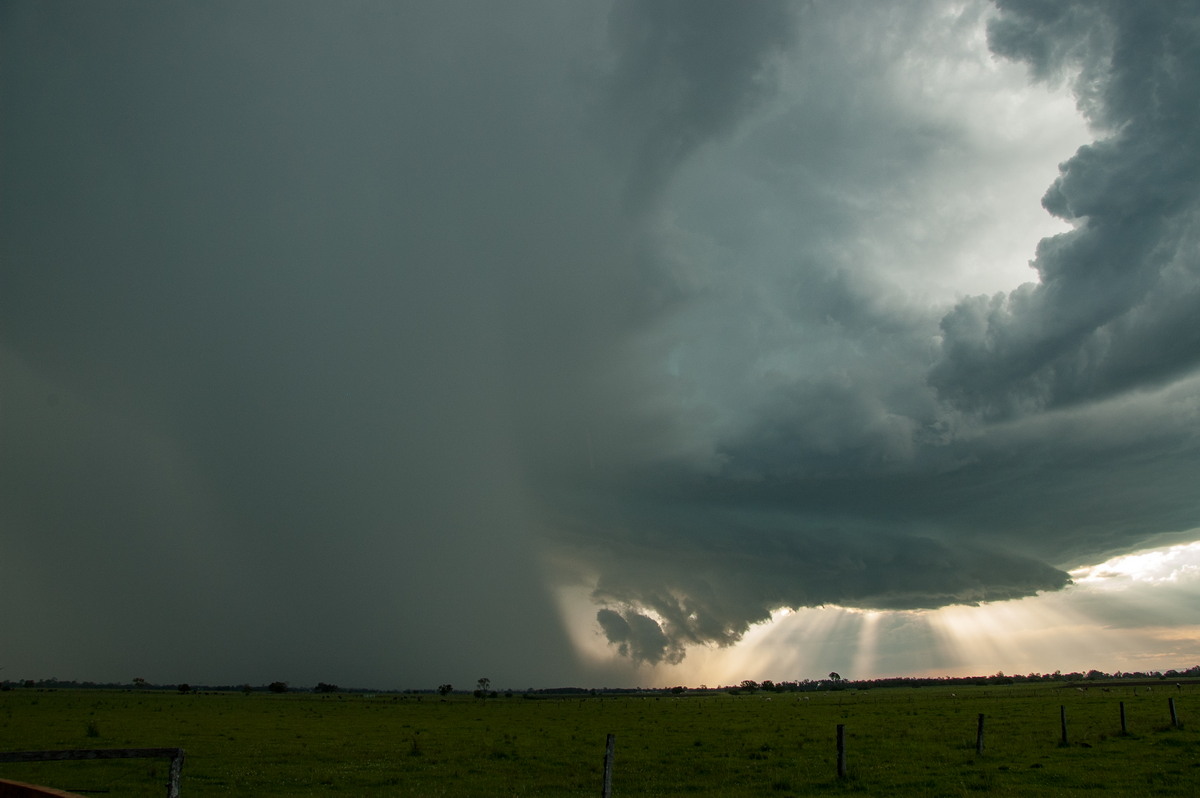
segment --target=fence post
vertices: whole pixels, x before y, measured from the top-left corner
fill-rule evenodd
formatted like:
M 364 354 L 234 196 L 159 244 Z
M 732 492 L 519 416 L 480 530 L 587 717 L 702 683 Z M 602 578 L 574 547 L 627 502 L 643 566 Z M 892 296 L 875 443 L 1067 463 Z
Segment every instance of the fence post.
M 180 787 L 181 773 L 184 762 L 185 754 L 183 749 L 177 749 L 177 751 L 171 760 L 169 771 L 169 776 L 167 792 L 167 798 L 180 798 Z
M 603 777 L 602 798 L 611 798 L 611 789 L 613 762 L 615 749 L 615 734 L 609 733 L 606 740 L 606 750 L 604 762 Z
M 1060 705 L 1061 737 L 1060 746 L 1069 746 L 1066 713 L 1065 705 Z
M 1179 727 L 1178 717 L 1175 703 L 1175 699 L 1172 697 L 1168 699 L 1172 727 L 1177 728 Z
M 976 750 L 977 755 L 982 755 L 984 750 L 984 738 L 985 716 L 982 712 L 978 716 Z
M 1121 734 L 1124 736 L 1128 734 L 1127 728 L 1126 711 L 1124 702 L 1119 702 L 1120 712 Z
M 845 779 L 847 775 L 845 741 L 845 724 L 837 724 L 836 729 L 837 755 L 837 774 L 839 779 Z

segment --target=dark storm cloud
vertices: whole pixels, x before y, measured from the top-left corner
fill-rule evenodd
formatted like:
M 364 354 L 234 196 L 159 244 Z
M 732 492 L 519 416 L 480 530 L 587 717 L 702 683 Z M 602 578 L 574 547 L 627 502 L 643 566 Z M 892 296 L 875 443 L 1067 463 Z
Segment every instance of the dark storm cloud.
M 1079 105 L 1101 137 L 1066 161 L 1043 201 L 1047 211 L 1076 223 L 1076 230 L 1042 241 L 1034 263 L 1042 282 L 990 297 L 968 297 L 940 318 L 884 299 L 881 285 L 837 266 L 836 250 L 822 250 L 827 229 L 847 224 L 835 203 L 814 212 L 832 224 L 809 231 L 809 248 L 792 255 L 794 279 L 776 284 L 784 293 L 723 306 L 748 311 L 718 346 L 730 349 L 708 394 L 716 415 L 714 457 L 703 472 L 649 472 L 627 489 L 646 503 L 621 503 L 618 517 L 602 522 L 612 546 L 592 554 L 598 572 L 595 598 L 609 606 L 603 627 L 613 643 L 627 648 L 632 636 L 612 613 L 670 641 L 643 646 L 635 657 L 676 661 L 689 645 L 730 644 L 776 609 L 833 603 L 867 608 L 917 608 L 1008 599 L 1063 587 L 1068 580 L 1063 568 L 1194 529 L 1200 521 L 1187 486 L 1197 478 L 1196 383 L 1187 379 L 1199 358 L 1197 308 L 1197 105 L 1192 97 L 1200 62 L 1192 5 L 1001 3 L 988 40 L 998 55 L 1028 61 L 1039 80 L 1072 79 Z M 898 141 L 867 148 L 863 156 L 880 158 L 880 192 L 905 176 L 890 150 L 920 157 L 922 142 L 962 147 L 955 131 L 924 126 L 901 115 Z M 831 163 L 794 155 L 805 167 L 795 174 L 816 179 Z M 834 104 L 824 106 L 832 120 L 853 118 L 862 109 Z M 829 145 L 800 138 L 790 153 Z M 846 129 L 850 140 L 866 141 L 855 126 Z M 941 348 L 928 342 L 940 331 Z
M 1079 229 L 1043 243 L 1036 263 L 1043 284 L 947 306 L 923 301 L 889 270 L 926 259 L 923 202 L 951 192 L 940 181 L 973 155 L 971 132 L 926 102 L 899 98 L 896 81 L 978 25 L 983 5 L 848 3 L 425 4 L 6 4 L 2 13 L 0 283 L 0 599 L 45 609 L 55 623 L 5 616 L 3 664 L 43 677 L 314 681 L 409 686 L 488 677 L 501 686 L 590 678 L 569 647 L 552 591 L 587 584 L 600 611 L 587 621 L 634 663 L 678 662 L 692 645 L 729 645 L 781 606 L 919 608 L 1013 598 L 1063 586 L 1068 565 L 1200 525 L 1188 496 L 1200 450 L 1194 386 L 1196 269 L 1194 105 L 1185 90 L 1198 65 L 1181 5 L 1174 24 L 1112 4 L 1002 5 L 991 46 L 1048 80 L 1071 79 L 1101 138 L 1066 163 L 1045 204 Z
M 416 684 L 488 674 L 498 682 L 554 679 L 578 672 L 538 573 L 522 481 L 526 453 L 579 424 L 578 399 L 602 341 L 637 313 L 633 261 L 623 249 L 619 193 L 580 138 L 571 65 L 594 46 L 588 14 L 547 4 L 515 11 L 483 3 L 424 5 L 206 4 L 117 3 L 94 6 L 7 4 L 4 11 L 3 250 L 0 327 L 4 367 L 2 518 L 6 603 L 62 610 L 24 638 L 6 634 L 6 660 L 64 673 L 47 650 L 70 640 L 116 679 L 143 668 L 147 678 L 336 680 L 340 683 Z M 532 665 L 514 651 L 540 651 Z
M 597 620 L 607 639 L 617 647 L 619 653 L 638 663 L 677 662 L 683 658 L 683 648 L 677 636 L 668 637 L 659 623 L 651 617 L 638 612 L 629 612 L 623 615 L 606 607 L 597 612 Z
M 768 621 L 773 610 L 830 604 L 881 609 L 914 609 L 1015 598 L 1066 584 L 1065 574 L 1037 560 L 967 542 L 946 542 L 917 531 L 895 530 L 885 518 L 874 524 L 866 520 L 819 516 L 811 508 L 807 517 L 784 512 L 751 514 L 713 505 L 704 512 L 686 511 L 672 514 L 670 522 L 642 522 L 656 532 L 651 540 L 640 540 L 636 547 L 642 566 L 623 560 L 605 571 L 594 592 L 597 599 L 610 605 L 599 617 L 610 641 L 628 646 L 634 659 L 679 661 L 689 645 L 727 645 L 738 641 L 752 624 Z M 680 540 L 695 541 L 690 548 L 681 547 Z M 618 617 L 628 622 L 629 629 L 617 622 Z M 670 523 L 687 525 L 675 530 Z
M 941 394 L 966 407 L 1000 415 L 1094 399 L 1138 386 L 1159 384 L 1192 370 L 1200 361 L 1200 325 L 1192 311 L 1200 297 L 1197 223 L 1200 218 L 1200 150 L 1194 145 L 1200 130 L 1200 108 L 1193 99 L 1200 72 L 1200 14 L 1192 3 L 1161 3 L 1138 7 L 1122 3 L 999 3 L 1002 14 L 990 27 L 990 44 L 1001 55 L 1030 62 L 1036 75 L 1047 79 L 1071 69 L 1079 73 L 1074 83 L 1082 109 L 1103 137 L 1082 148 L 1061 166 L 1061 174 L 1042 199 L 1047 211 L 1076 224 L 1075 230 L 1041 242 L 1034 264 L 1041 281 L 1008 294 L 967 299 L 942 321 L 946 354 L 931 375 Z
M 617 56 L 605 109 L 619 150 L 629 151 L 629 199 L 637 206 L 654 197 L 675 170 L 697 147 L 729 131 L 770 89 L 770 58 L 793 41 L 794 5 L 777 0 L 751 4 L 730 3 L 719 0 L 648 2 L 641 0 L 618 0 L 610 15 L 610 37 Z

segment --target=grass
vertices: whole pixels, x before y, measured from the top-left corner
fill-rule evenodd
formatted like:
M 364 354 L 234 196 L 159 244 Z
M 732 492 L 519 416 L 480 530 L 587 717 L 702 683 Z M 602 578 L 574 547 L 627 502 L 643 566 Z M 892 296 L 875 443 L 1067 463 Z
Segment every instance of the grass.
M 0 750 L 87 748 L 183 747 L 187 752 L 182 789 L 183 796 L 594 796 L 600 791 L 606 733 L 616 734 L 613 796 L 719 795 L 724 796 L 870 795 L 915 796 L 1194 796 L 1200 793 L 1200 734 L 1187 722 L 1200 708 L 1194 685 L 1174 695 L 1183 727 L 1171 728 L 1166 691 L 1134 695 L 1132 687 L 1085 693 L 1043 684 L 963 688 L 907 688 L 784 694 L 475 699 L 464 696 L 261 694 L 181 694 L 154 691 L 16 690 L 0 693 Z M 111 795 L 162 796 L 167 777 L 167 761 L 125 760 L 0 765 L 0 776 L 74 790 L 108 791 Z M 848 779 L 836 779 L 835 725 L 846 724 Z M 986 714 L 985 752 L 975 754 L 977 714 Z M 1070 745 L 1060 746 L 1059 705 L 1067 706 Z M 1118 702 L 1125 702 L 1130 735 L 1121 736 Z

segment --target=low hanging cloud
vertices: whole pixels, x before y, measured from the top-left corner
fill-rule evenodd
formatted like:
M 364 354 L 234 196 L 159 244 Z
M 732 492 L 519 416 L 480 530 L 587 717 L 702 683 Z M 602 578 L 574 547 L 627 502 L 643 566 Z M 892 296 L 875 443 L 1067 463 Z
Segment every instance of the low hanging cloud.
M 950 544 L 932 537 L 876 529 L 848 530 L 849 523 L 788 517 L 778 519 L 773 530 L 771 519 L 749 519 L 742 513 L 721 514 L 717 509 L 682 532 L 663 534 L 660 548 L 640 542 L 637 553 L 655 564 L 642 570 L 620 561 L 604 571 L 593 597 L 609 605 L 596 615 L 607 638 L 634 660 L 679 662 L 690 645 L 734 645 L 753 624 L 767 622 L 774 610 L 831 604 L 878 609 L 922 609 L 1023 597 L 1039 590 L 1062 588 L 1068 581 L 1063 572 L 1030 558 L 966 543 Z M 718 536 L 721 544 L 702 543 L 692 549 L 675 548 L 679 539 L 702 540 Z

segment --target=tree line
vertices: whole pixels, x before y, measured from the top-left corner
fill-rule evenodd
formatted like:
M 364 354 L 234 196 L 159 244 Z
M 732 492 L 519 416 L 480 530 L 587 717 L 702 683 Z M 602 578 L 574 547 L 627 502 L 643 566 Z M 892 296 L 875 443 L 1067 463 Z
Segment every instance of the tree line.
M 664 687 L 591 688 L 577 687 L 529 688 L 519 693 L 524 696 L 578 695 L 669 694 L 724 692 L 734 694 L 769 692 L 775 693 L 878 688 L 971 685 L 1001 685 L 1037 682 L 1128 682 L 1200 678 L 1200 664 L 1183 670 L 1115 672 L 1110 673 L 1094 669 L 1085 672 L 1010 674 L 999 672 L 988 676 L 888 677 L 869 679 L 849 679 L 834 671 L 825 678 L 775 681 L 746 679 L 736 684 L 713 687 L 704 684 L 694 687 L 679 685 Z M 0 681 L 0 690 L 35 689 L 175 690 L 181 693 L 198 692 L 288 693 L 292 692 L 337 693 L 439 694 L 443 696 L 468 693 L 477 698 L 495 698 L 498 694 L 487 677 L 479 678 L 472 690 L 458 690 L 448 683 L 425 689 L 382 690 L 365 688 L 343 688 L 333 683 L 319 682 L 314 687 L 293 687 L 283 680 L 256 686 L 247 683 L 232 685 L 152 684 L 140 676 L 126 682 L 102 682 L 63 680 L 52 677 L 38 680 L 29 679 Z M 518 692 L 505 688 L 503 695 L 511 697 Z

